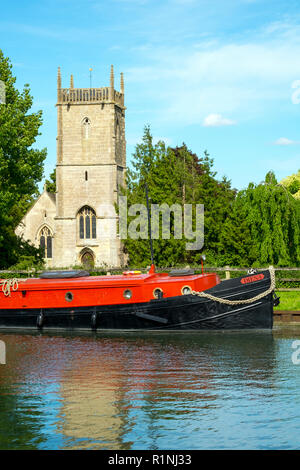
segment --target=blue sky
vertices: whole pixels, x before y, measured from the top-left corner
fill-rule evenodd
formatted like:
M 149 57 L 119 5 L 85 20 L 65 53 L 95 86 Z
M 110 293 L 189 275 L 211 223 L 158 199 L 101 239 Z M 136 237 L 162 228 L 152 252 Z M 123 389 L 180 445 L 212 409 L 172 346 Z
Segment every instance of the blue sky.
M 267 171 L 273 169 L 279 180 L 300 169 L 300 5 L 298 1 L 222 0 L 39 0 L 16 1 L 1 3 L 0 26 L 0 47 L 11 60 L 19 89 L 29 82 L 34 101 L 34 110 L 43 109 L 44 122 L 36 146 L 48 148 L 48 155 L 45 166 L 45 176 L 49 175 L 56 163 L 56 81 L 57 67 L 61 66 L 63 86 L 69 86 L 70 74 L 74 73 L 74 87 L 89 87 L 89 68 L 92 67 L 92 87 L 108 86 L 111 63 L 115 69 L 115 87 L 119 90 L 119 73 L 124 72 L 125 85 L 127 160 L 129 166 L 135 146 L 142 138 L 144 124 L 150 124 L 153 136 L 174 147 L 185 142 L 190 149 L 199 155 L 206 149 L 214 160 L 214 167 L 220 179 L 225 174 L 239 190 L 246 187 L 250 181 L 257 183 L 263 180 Z

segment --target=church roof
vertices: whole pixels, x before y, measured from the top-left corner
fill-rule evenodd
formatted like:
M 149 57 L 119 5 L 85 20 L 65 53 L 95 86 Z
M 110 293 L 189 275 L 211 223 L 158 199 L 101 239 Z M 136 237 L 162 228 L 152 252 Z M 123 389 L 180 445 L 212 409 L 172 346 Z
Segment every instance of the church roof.
M 23 222 L 26 217 L 32 210 L 35 205 L 46 195 L 48 196 L 55 206 L 56 204 L 56 195 L 55 193 L 51 193 L 47 191 L 44 188 L 44 190 L 32 204 L 24 215 L 20 222 L 21 223 Z
M 51 199 L 52 199 L 55 204 L 56 200 L 56 194 L 55 193 L 47 192 L 47 193 L 50 198 Z

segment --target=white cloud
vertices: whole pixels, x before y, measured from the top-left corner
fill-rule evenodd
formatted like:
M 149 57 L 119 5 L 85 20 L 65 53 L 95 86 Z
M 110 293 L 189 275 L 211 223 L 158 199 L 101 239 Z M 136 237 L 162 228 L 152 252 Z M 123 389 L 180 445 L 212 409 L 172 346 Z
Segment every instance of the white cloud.
M 127 68 L 125 75 L 129 88 L 134 89 L 136 101 L 140 94 L 151 101 L 153 110 L 157 106 L 157 114 L 152 118 L 161 123 L 170 122 L 185 125 L 201 124 L 206 116 L 210 114 L 212 109 L 217 109 L 221 116 L 236 115 L 239 120 L 247 120 L 257 116 L 261 116 L 268 110 L 284 102 L 288 105 L 296 91 L 291 88 L 295 81 L 300 80 L 300 62 L 294 59 L 300 55 L 300 31 L 287 23 L 283 31 L 278 31 L 276 24 L 268 30 L 262 30 L 246 42 L 226 43 L 217 39 L 213 42 L 196 40 L 193 46 L 187 48 L 182 46 L 170 47 L 153 44 L 149 41 L 141 52 L 143 60 L 139 66 Z
M 203 122 L 203 126 L 207 127 L 211 127 L 224 126 L 233 125 L 237 123 L 231 119 L 225 118 L 220 114 L 208 114 L 210 115 L 206 116 Z
M 294 141 L 284 137 L 282 137 L 278 139 L 273 143 L 276 145 L 281 145 L 285 146 L 289 145 L 298 144 L 300 143 L 299 141 Z

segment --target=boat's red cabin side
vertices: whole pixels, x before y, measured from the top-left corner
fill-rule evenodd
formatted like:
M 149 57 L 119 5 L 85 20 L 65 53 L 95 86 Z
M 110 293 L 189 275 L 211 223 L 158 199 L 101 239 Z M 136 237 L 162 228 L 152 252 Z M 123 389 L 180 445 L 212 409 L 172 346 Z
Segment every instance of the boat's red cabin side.
M 107 305 L 128 304 L 148 302 L 153 299 L 161 297 L 166 298 L 188 294 L 192 291 L 204 291 L 220 283 L 218 274 L 212 273 L 171 276 L 167 273 L 156 273 L 151 271 L 147 274 L 133 273 L 118 275 L 93 276 L 59 279 L 52 279 L 32 278 L 24 280 L 19 280 L 17 290 L 11 290 L 11 295 L 6 297 L 0 289 L 0 309 L 19 309 L 54 308 Z

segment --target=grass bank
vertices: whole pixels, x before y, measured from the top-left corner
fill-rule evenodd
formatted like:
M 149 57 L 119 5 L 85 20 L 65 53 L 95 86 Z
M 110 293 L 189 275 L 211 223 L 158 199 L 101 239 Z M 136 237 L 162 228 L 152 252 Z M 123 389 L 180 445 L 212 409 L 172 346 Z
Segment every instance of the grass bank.
M 281 298 L 280 299 L 280 304 L 276 307 L 274 309 L 275 311 L 278 310 L 300 311 L 300 291 L 289 292 L 285 291 L 276 291 L 276 295 Z

